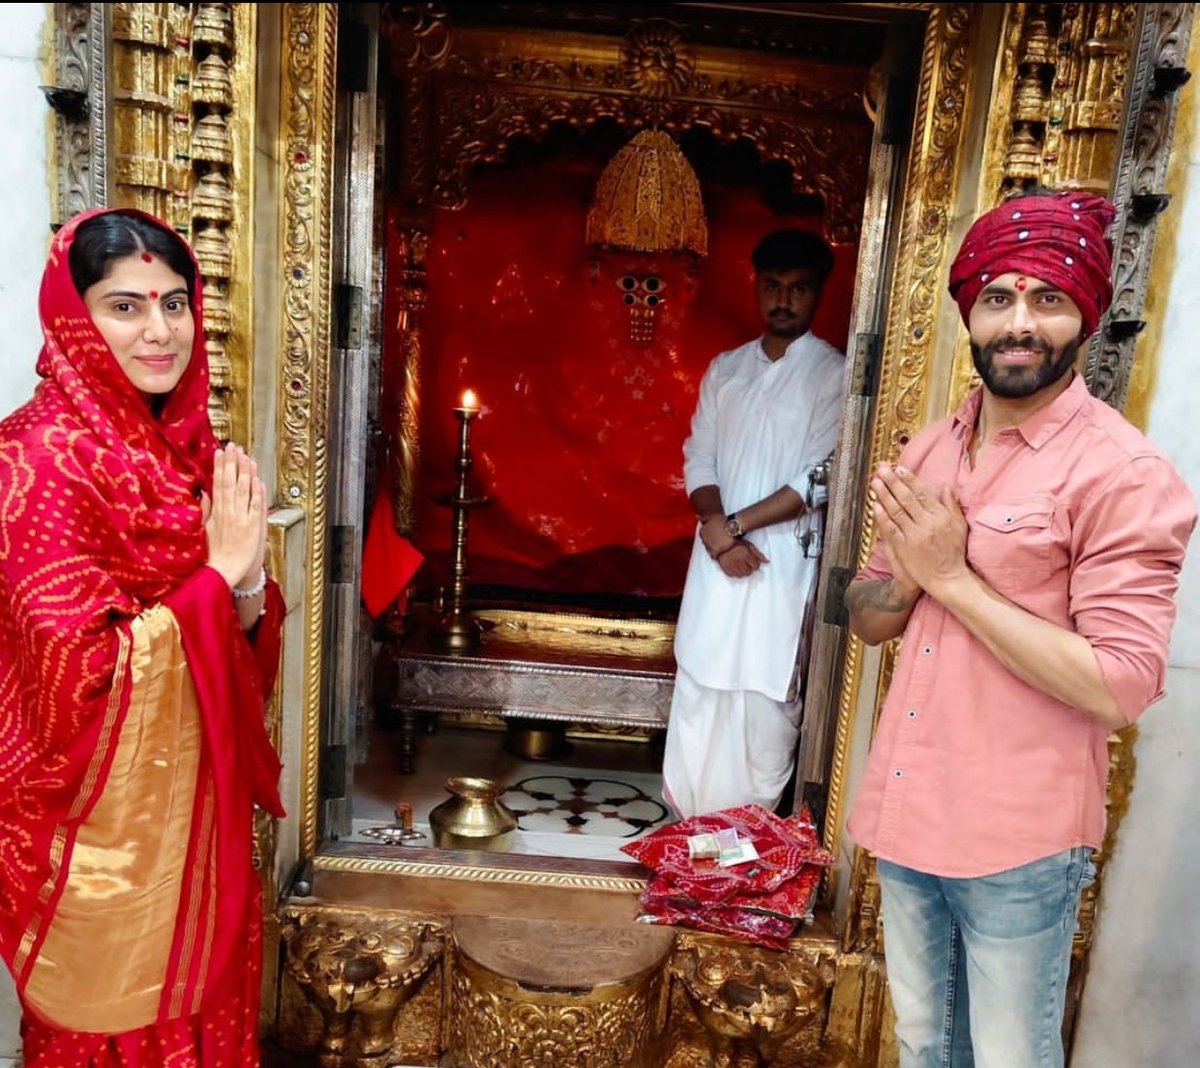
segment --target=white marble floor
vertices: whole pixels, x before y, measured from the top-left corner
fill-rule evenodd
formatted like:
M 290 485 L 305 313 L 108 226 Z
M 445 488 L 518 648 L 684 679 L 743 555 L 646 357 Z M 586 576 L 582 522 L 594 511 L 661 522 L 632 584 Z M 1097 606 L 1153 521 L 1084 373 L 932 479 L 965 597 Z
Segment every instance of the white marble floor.
M 510 851 L 579 858 L 628 861 L 620 845 L 670 820 L 661 796 L 661 757 L 659 747 L 649 742 L 570 739 L 571 752 L 550 762 L 527 761 L 506 751 L 503 731 L 440 726 L 435 733 L 418 735 L 415 774 L 403 775 L 396 769 L 397 738 L 379 730 L 371 735 L 366 761 L 355 768 L 354 831 L 393 823 L 395 803 L 405 800 L 412 805 L 416 829 L 427 830 L 429 811 L 449 797 L 444 784 L 448 776 L 472 776 L 492 779 L 509 788 L 503 799 L 518 816 L 521 824 Z

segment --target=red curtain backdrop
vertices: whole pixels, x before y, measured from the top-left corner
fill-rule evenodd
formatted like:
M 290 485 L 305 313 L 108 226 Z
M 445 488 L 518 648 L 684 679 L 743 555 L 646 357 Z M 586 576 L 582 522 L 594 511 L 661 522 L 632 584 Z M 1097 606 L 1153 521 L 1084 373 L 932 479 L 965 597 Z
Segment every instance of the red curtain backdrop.
M 432 499 L 454 486 L 457 423 L 452 410 L 467 387 L 476 392 L 483 410 L 472 426 L 475 486 L 494 500 L 470 516 L 470 581 L 565 593 L 677 596 L 682 588 L 695 523 L 682 484 L 682 449 L 703 372 L 716 353 L 754 338 L 760 331 L 748 254 L 761 235 L 782 225 L 818 229 L 817 219 L 773 212 L 752 182 L 702 181 L 709 231 L 709 256 L 690 273 L 681 257 L 597 252 L 584 246 L 585 219 L 604 160 L 595 153 L 558 154 L 547 160 L 477 171 L 465 208 L 436 212 L 430 246 L 422 364 L 418 525 L 413 540 L 428 561 L 416 580 L 422 586 L 447 581 L 451 514 Z M 813 326 L 816 333 L 844 350 L 856 255 L 855 247 L 837 246 L 835 267 Z M 625 274 L 656 275 L 665 282 L 653 343 L 635 344 L 618 280 Z M 382 420 L 391 432 L 398 409 L 396 317 L 400 274 L 394 265 L 387 275 Z

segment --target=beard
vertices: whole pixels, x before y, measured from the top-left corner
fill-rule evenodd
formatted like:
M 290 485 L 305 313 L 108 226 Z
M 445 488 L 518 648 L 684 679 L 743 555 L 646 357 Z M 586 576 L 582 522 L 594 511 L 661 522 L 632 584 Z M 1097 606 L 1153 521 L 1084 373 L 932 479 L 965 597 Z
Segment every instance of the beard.
M 1081 342 L 1076 338 L 1056 350 L 1043 340 L 1032 335 L 1025 335 L 1018 339 L 1007 335 L 981 347 L 972 341 L 970 346 L 975 368 L 987 389 L 993 394 L 1002 398 L 1017 399 L 1032 396 L 1062 378 L 1075 364 Z M 998 368 L 995 363 L 995 355 L 1007 349 L 1030 349 L 1043 355 L 1042 362 L 1026 366 Z

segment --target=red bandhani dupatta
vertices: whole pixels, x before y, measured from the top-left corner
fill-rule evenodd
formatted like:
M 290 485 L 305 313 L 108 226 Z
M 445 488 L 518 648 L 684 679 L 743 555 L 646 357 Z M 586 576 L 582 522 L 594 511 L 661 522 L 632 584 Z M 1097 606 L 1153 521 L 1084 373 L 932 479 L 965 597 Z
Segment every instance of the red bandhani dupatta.
M 245 1002 L 248 959 L 259 925 L 259 887 L 252 860 L 252 805 L 282 816 L 277 787 L 280 766 L 265 730 L 263 709 L 277 666 L 283 603 L 273 583 L 252 646 L 242 629 L 224 580 L 209 567 L 199 497 L 210 485 L 214 438 L 207 413 L 208 387 L 199 269 L 195 271 L 192 304 L 197 329 L 189 366 L 157 417 L 127 378 L 93 323 L 71 279 L 67 255 L 79 223 L 101 212 L 88 212 L 56 233 L 43 279 L 39 306 L 45 341 L 37 367 L 42 380 L 32 400 L 0 423 L 0 697 L 0 948 L 22 994 L 63 892 L 77 833 L 102 794 L 130 703 L 129 647 L 135 619 L 162 604 L 175 615 L 199 710 L 202 744 L 180 908 L 156 1023 L 208 1012 L 227 998 Z M 99 983 L 106 962 L 95 961 Z

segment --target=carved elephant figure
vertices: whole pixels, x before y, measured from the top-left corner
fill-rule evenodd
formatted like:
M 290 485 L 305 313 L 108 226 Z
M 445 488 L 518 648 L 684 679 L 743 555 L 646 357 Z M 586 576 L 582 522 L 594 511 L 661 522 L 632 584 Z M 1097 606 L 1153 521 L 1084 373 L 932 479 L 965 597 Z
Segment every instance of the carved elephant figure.
M 386 1063 L 394 1048 L 396 1018 L 402 1006 L 415 994 L 426 974 L 441 956 L 444 944 L 442 932 L 429 923 L 403 921 L 381 922 L 379 917 L 331 917 L 309 913 L 286 915 L 282 935 L 286 948 L 286 968 L 324 1020 L 320 1044 L 320 1061 L 324 1068 L 337 1068 L 346 1063 Z
M 738 951 L 694 943 L 677 948 L 670 969 L 682 984 L 711 1041 L 713 1068 L 732 1068 L 746 1064 L 772 1065 L 785 1043 L 800 1036 L 815 1049 L 821 1045 L 828 980 L 819 965 L 795 956 L 739 947 Z

